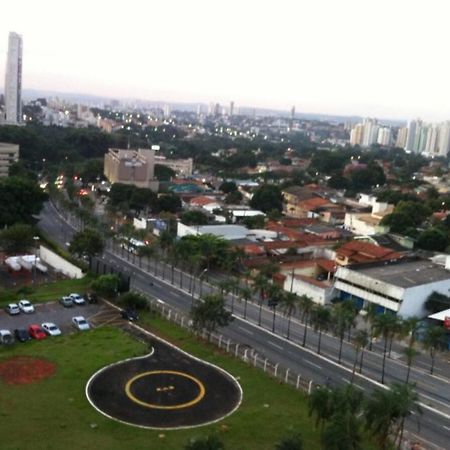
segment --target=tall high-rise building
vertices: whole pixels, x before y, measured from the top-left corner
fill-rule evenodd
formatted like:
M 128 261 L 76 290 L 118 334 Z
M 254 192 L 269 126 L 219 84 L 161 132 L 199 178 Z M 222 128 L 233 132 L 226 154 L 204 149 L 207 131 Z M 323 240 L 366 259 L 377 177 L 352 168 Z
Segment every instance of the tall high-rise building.
M 7 61 L 5 75 L 5 122 L 9 124 L 20 124 L 22 121 L 22 43 L 22 38 L 18 33 L 11 32 L 9 35 Z
M 416 128 L 417 130 L 419 121 L 410 120 L 408 124 L 408 130 L 405 148 L 406 151 L 415 152 Z
M 377 142 L 378 132 L 379 128 L 377 119 L 367 118 L 363 122 L 364 129 L 362 141 L 362 146 L 368 147 Z
M 392 141 L 392 132 L 390 128 L 386 127 L 382 127 L 378 129 L 377 142 L 378 144 L 383 146 L 387 146 L 391 145 Z
M 441 156 L 442 156 L 446 157 L 448 154 L 450 150 L 450 122 L 448 121 L 441 124 L 440 123 L 439 129 L 439 133 L 437 147 L 437 153 Z
M 357 124 L 352 129 L 350 135 L 350 144 L 353 145 L 361 145 L 363 136 L 364 128 L 363 124 Z
M 403 148 L 403 150 L 406 146 L 407 139 L 408 133 L 408 128 L 406 127 L 402 127 L 404 128 L 399 128 L 397 135 L 395 146 L 399 148 Z
M 234 101 L 231 101 L 230 103 L 229 112 L 229 116 L 233 116 L 234 114 Z

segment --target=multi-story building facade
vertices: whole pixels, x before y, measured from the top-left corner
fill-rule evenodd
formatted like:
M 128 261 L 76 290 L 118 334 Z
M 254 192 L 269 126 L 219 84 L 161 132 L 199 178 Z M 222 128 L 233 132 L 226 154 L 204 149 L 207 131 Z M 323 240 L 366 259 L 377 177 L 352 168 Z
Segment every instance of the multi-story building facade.
M 9 174 L 9 169 L 13 163 L 18 162 L 19 158 L 19 145 L 8 143 L 4 143 L 0 142 L 0 177 L 7 177 Z
M 181 159 L 167 159 L 162 156 L 155 156 L 155 164 L 156 164 L 168 167 L 175 171 L 179 175 L 187 176 L 191 176 L 193 171 L 193 158 Z
M 9 35 L 7 61 L 5 75 L 5 122 L 9 124 L 17 125 L 22 123 L 22 38 L 18 33 L 11 32 Z
M 104 158 L 104 174 L 111 183 L 116 183 L 131 184 L 143 188 L 148 188 L 156 192 L 158 191 L 159 183 L 155 178 L 154 174 L 155 156 L 155 150 L 151 149 L 126 150 L 120 149 L 110 149 Z

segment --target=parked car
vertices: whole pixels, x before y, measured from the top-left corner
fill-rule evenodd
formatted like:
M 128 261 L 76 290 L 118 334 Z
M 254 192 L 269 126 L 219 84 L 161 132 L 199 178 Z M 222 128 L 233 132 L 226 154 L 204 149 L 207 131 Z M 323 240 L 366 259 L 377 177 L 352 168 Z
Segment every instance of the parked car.
M 38 340 L 42 340 L 46 338 L 47 335 L 46 334 L 42 328 L 38 325 L 37 324 L 33 324 L 29 326 L 28 331 L 29 335 L 34 339 Z
M 25 342 L 31 339 L 30 335 L 26 329 L 15 329 L 14 332 L 15 339 L 21 342 Z
M 1 329 L 0 332 L 0 343 L 5 345 L 9 345 L 13 343 L 14 342 L 14 338 L 12 334 L 9 330 L 5 329 Z
M 5 309 L 6 312 L 11 315 L 15 315 L 20 314 L 20 309 L 18 304 L 15 303 L 11 303 L 7 305 Z
M 85 296 L 85 300 L 86 299 L 88 303 L 93 304 L 99 303 L 98 302 L 98 298 L 97 294 L 96 294 L 92 292 L 88 292 Z
M 76 316 L 72 318 L 72 322 L 77 329 L 81 331 L 88 330 L 90 329 L 90 326 L 86 319 L 82 316 Z
M 54 323 L 50 322 L 46 322 L 42 323 L 42 328 L 48 335 L 53 336 L 57 336 L 61 335 L 61 331 Z
M 121 310 L 121 314 L 122 318 L 127 320 L 130 321 L 137 321 L 139 318 L 138 314 L 136 310 L 132 308 L 127 308 L 123 310 Z
M 20 300 L 18 304 L 20 311 L 24 312 L 25 313 L 31 313 L 35 312 L 35 308 L 34 307 L 29 300 L 23 299 L 21 300 Z
M 79 294 L 75 293 L 73 293 L 69 294 L 69 296 L 72 300 L 75 305 L 85 305 L 86 303 L 85 299 Z
M 68 307 L 72 307 L 74 304 L 72 298 L 68 296 L 63 296 L 59 301 L 59 303 L 63 306 L 67 308 Z

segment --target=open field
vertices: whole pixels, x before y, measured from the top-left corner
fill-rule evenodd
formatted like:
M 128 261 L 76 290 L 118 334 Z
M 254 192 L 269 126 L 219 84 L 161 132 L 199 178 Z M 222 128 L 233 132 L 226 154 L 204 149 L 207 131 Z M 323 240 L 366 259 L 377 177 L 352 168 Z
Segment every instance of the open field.
M 239 379 L 244 392 L 243 404 L 236 412 L 222 421 L 215 424 L 190 430 L 160 431 L 144 430 L 118 423 L 99 414 L 89 404 L 84 393 L 87 380 L 97 370 L 107 364 L 132 356 L 146 354 L 148 346 L 134 340 L 117 328 L 105 327 L 88 332 L 68 335 L 43 341 L 18 344 L 10 348 L 0 348 L 0 361 L 14 355 L 24 355 L 47 359 L 56 364 L 57 368 L 53 377 L 35 384 L 12 386 L 0 382 L 0 434 L 9 438 L 2 440 L 2 449 L 93 449 L 149 449 L 180 450 L 191 437 L 217 432 L 225 444 L 227 450 L 272 450 L 279 439 L 290 429 L 300 430 L 304 440 L 304 448 L 310 450 L 319 449 L 319 435 L 307 413 L 306 397 L 292 388 L 278 383 L 259 371 L 227 356 L 212 347 L 203 344 L 186 332 L 159 318 L 144 315 L 143 322 L 149 324 L 152 330 L 189 352 L 210 362 L 217 364 Z M 368 444 L 365 449 L 375 449 Z

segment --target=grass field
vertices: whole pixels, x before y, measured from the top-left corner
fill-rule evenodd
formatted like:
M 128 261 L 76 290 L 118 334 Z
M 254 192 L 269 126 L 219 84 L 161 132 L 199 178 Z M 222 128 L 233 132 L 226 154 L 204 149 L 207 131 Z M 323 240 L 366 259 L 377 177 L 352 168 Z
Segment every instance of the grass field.
M 1 449 L 124 449 L 181 450 L 191 437 L 218 433 L 225 444 L 227 450 L 273 450 L 276 443 L 289 429 L 299 430 L 303 437 L 305 450 L 319 449 L 319 435 L 307 413 L 306 397 L 292 388 L 281 384 L 251 367 L 199 342 L 185 331 L 161 319 L 147 316 L 143 320 L 150 323 L 153 330 L 192 354 L 219 365 L 238 378 L 244 392 L 243 404 L 233 415 L 216 424 L 191 430 L 165 431 L 144 430 L 120 424 L 105 417 L 95 411 L 86 400 L 84 391 L 87 380 L 97 369 L 109 363 L 147 352 L 147 347 L 114 328 L 102 328 L 83 333 L 68 335 L 39 342 L 33 342 L 0 349 L 0 360 L 13 355 L 25 355 L 45 358 L 58 365 L 54 377 L 35 384 L 18 386 L 0 384 L 0 431 L 2 438 Z M 367 449 L 375 448 L 367 444 Z
M 0 308 L 11 302 L 15 302 L 23 298 L 27 298 L 33 302 L 45 302 L 59 299 L 62 295 L 67 295 L 72 292 L 85 293 L 93 279 L 91 276 L 86 276 L 80 279 L 67 279 L 53 282 L 41 285 L 35 287 L 30 285 L 15 289 L 0 290 Z

